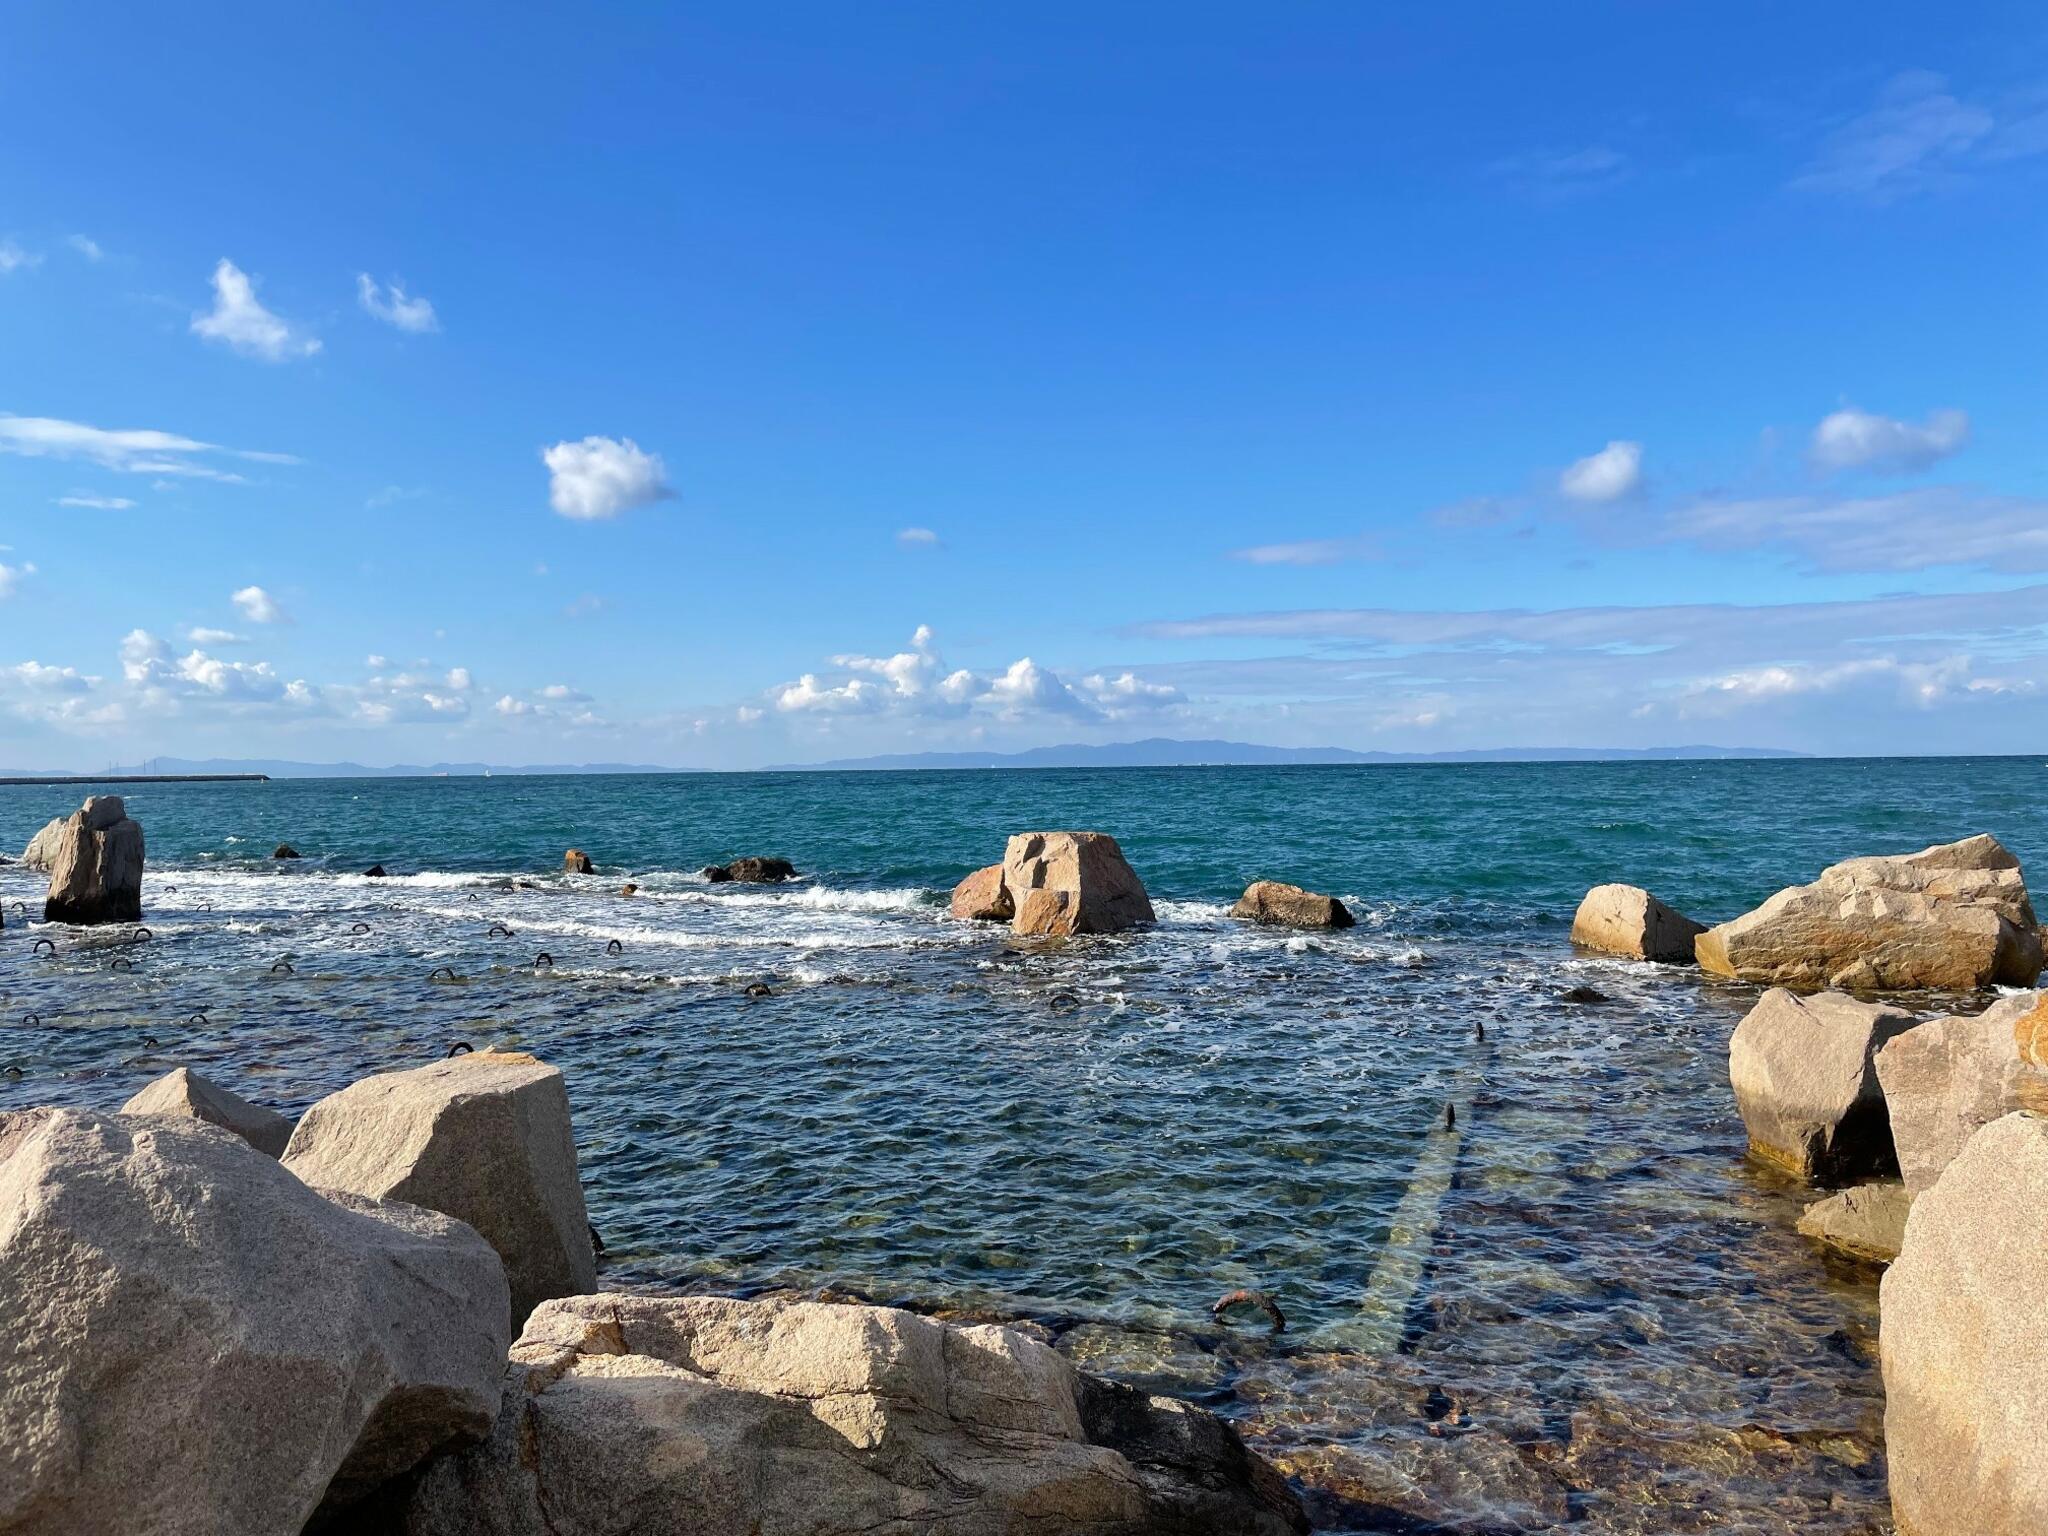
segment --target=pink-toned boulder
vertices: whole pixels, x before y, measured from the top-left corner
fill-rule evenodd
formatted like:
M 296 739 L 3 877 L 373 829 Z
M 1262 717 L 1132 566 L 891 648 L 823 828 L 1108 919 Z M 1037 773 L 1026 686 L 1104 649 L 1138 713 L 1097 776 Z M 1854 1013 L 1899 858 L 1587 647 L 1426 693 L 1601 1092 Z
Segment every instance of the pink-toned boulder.
M 953 889 L 950 902 L 950 914 L 957 919 L 977 921 L 1008 922 L 1014 917 L 1014 905 L 1003 879 L 1003 865 L 997 864 L 978 869 L 965 877 Z
M 1027 832 L 1009 838 L 1001 874 L 1014 904 L 1013 931 L 1020 935 L 1061 937 L 1119 932 L 1154 920 L 1154 912 L 1144 888 L 1113 837 L 1100 832 Z
M 1570 940 L 1581 947 L 1629 958 L 1669 963 L 1691 964 L 1695 959 L 1695 939 L 1707 929 L 1639 887 L 1625 884 L 1605 884 L 1591 888 L 1576 911 Z

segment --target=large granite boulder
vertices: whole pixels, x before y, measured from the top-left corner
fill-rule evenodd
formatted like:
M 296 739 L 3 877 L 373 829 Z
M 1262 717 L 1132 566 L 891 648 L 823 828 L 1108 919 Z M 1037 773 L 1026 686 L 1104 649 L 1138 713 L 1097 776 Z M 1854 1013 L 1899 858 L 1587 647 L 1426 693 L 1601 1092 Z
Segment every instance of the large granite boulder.
M 1899 1252 L 1912 1197 L 1901 1183 L 1890 1181 L 1877 1181 L 1847 1188 L 1807 1206 L 1797 1224 L 1798 1231 L 1841 1253 L 1864 1261 L 1890 1262 Z
M 1146 891 L 1113 837 L 1099 832 L 1055 831 L 1016 834 L 1009 839 L 1003 863 L 1003 880 L 1016 907 L 1012 930 L 1019 935 L 1054 936 L 1113 933 L 1155 920 Z
M 1729 1075 L 1753 1153 L 1799 1176 L 1825 1184 L 1845 1183 L 1894 1171 L 1895 1161 L 1890 1126 L 1873 1059 L 1880 1047 L 1918 1022 L 1909 1012 L 1835 993 L 1802 996 L 1778 987 L 1765 993 L 1734 1031 L 1729 1047 Z
M 227 1131 L 193 1120 L 40 1109 L 0 1115 L 0 1531 L 32 1536 L 296 1536 L 323 1505 L 332 1513 L 437 1451 L 485 1436 L 499 1407 L 507 1339 L 503 1268 L 484 1241 L 460 1223 L 414 1206 L 315 1192 Z
M 1275 881 L 1259 880 L 1249 885 L 1231 910 L 1231 917 L 1258 923 L 1305 929 L 1340 929 L 1354 926 L 1354 917 L 1338 898 L 1308 891 L 1299 886 Z
M 45 905 L 45 921 L 83 925 L 140 921 L 145 839 L 140 825 L 128 818 L 120 796 L 88 797 L 82 809 L 64 820 L 49 853 L 50 884 Z
M 69 818 L 61 816 L 49 821 L 33 836 L 21 855 L 20 862 L 24 869 L 48 873 L 62 839 L 63 831 Z
M 1900 1536 L 2035 1536 L 2048 1530 L 2048 1312 L 2041 1303 L 2048 1290 L 2048 1120 L 2019 1111 L 1978 1130 L 1932 1188 L 1914 1199 L 1901 1253 L 1885 1275 L 1881 1292 L 1880 1352 L 1886 1400 L 1885 1441 L 1893 1509 Z
M 797 872 L 789 860 L 777 857 L 748 856 L 736 859 L 727 864 L 707 867 L 701 872 L 710 883 L 737 883 L 766 884 L 779 883 L 796 878 Z
M 1003 865 L 997 864 L 974 871 L 962 879 L 952 891 L 949 906 L 951 916 L 964 920 L 1009 922 L 1015 917 L 1014 904 L 1003 878 Z
M 1931 1186 L 1977 1129 L 2018 1108 L 2048 1110 L 2048 993 L 2028 992 L 2005 997 L 1980 1014 L 1936 1016 L 1887 1042 L 1877 1054 L 1876 1069 L 1886 1102 L 1901 1175 L 1908 1192 L 1917 1194 Z
M 1209 1413 L 1084 1376 L 1050 1347 L 1003 1327 L 955 1327 L 894 1309 L 775 1300 L 746 1301 L 605 1294 L 550 1302 L 534 1313 L 513 1352 L 499 1423 L 486 1445 L 441 1460 L 421 1474 L 401 1519 L 408 1536 L 619 1536 L 648 1531 L 674 1536 L 1021 1536 L 1283 1536 L 1307 1525 L 1281 1478 Z
M 1605 953 L 1641 960 L 1688 964 L 1695 960 L 1694 940 L 1708 929 L 1663 903 L 1642 887 L 1623 884 L 1605 884 L 1590 888 L 1575 913 L 1570 938 L 1575 945 Z
M 1697 961 L 1710 973 L 1770 985 L 1862 991 L 1921 988 L 1968 990 L 1996 984 L 2032 986 L 2043 966 L 2043 947 L 2019 863 L 1995 838 L 1983 834 L 1909 855 L 1862 857 L 1831 866 L 1812 884 L 1781 891 L 1750 913 L 1705 931 L 1696 941 Z
M 579 1174 L 565 1086 L 560 1071 L 525 1053 L 477 1052 L 414 1069 L 368 1077 L 315 1103 L 297 1123 L 284 1154 L 284 1166 L 311 1185 L 386 1199 L 403 1200 L 455 1217 L 477 1230 L 505 1262 L 513 1330 L 543 1300 L 595 1290 L 594 1252 Z
M 130 1115 L 171 1115 L 201 1120 L 234 1133 L 260 1151 L 274 1158 L 281 1156 L 292 1132 L 292 1122 L 282 1115 L 249 1102 L 199 1074 L 180 1067 L 151 1082 L 121 1106 L 120 1113 Z

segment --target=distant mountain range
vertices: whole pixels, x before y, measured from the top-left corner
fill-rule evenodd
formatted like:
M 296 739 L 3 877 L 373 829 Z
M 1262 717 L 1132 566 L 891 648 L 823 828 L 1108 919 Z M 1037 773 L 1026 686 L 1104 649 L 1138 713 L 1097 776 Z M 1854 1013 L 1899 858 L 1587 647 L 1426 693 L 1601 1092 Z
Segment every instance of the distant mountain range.
M 883 755 L 806 764 L 777 765 L 782 770 L 976 769 L 1006 767 L 1111 767 L 1310 764 L 1389 764 L 1798 758 L 1807 754 L 1773 749 L 1695 745 L 1639 749 L 1567 748 L 1505 748 L 1423 753 L 1403 753 L 1332 748 L 1290 748 L 1224 741 L 1150 738 L 1127 743 L 1058 745 L 1013 752 L 932 752 Z

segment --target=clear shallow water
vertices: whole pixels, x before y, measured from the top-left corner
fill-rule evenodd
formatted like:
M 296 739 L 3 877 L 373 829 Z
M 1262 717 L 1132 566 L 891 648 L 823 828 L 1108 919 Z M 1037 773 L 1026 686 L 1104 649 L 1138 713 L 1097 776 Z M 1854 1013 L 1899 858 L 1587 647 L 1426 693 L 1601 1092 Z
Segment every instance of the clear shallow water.
M 1840 857 L 1994 831 L 2032 867 L 2048 856 L 2043 763 L 2012 759 L 296 782 L 139 788 L 125 797 L 149 836 L 148 944 L 58 930 L 55 956 L 31 954 L 41 881 L 0 866 L 0 1060 L 20 1066 L 0 1102 L 117 1105 L 152 1075 L 186 1063 L 290 1114 L 361 1074 L 438 1058 L 455 1039 L 533 1049 L 567 1072 L 591 1213 L 607 1242 L 606 1283 L 750 1291 L 782 1285 L 1034 1320 L 1080 1361 L 1209 1401 L 1298 1477 L 1327 1529 L 1842 1532 L 1886 1529 L 1873 1273 L 1828 1263 L 1792 1232 L 1799 1196 L 1748 1166 L 1725 1078 L 1725 1039 L 1753 994 L 1676 970 L 1575 957 L 1565 939 L 1577 896 L 1602 879 L 1638 881 L 1703 920 L 1729 916 Z M 1150 887 L 1162 921 L 1145 933 L 1042 948 L 944 917 L 944 891 L 1021 828 L 1070 825 L 1112 830 Z M 1360 927 L 1312 939 L 1230 923 L 1226 904 L 1258 875 L 1344 894 Z M 808 878 L 776 890 L 706 886 L 696 869 L 750 851 L 791 857 Z M 16 849 L 77 790 L 0 787 L 0 847 Z M 1211 1323 L 1208 1304 L 1238 1285 L 1270 1290 L 1290 1317 L 1285 1335 Z M 570 844 L 598 860 L 592 877 L 555 873 Z M 272 863 L 285 839 L 308 857 Z

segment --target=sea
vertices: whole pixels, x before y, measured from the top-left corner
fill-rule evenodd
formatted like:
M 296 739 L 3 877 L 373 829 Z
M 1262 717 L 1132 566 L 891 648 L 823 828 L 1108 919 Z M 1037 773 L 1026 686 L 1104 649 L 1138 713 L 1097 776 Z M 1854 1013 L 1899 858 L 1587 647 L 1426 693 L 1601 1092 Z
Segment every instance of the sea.
M 1018 1323 L 1089 1368 L 1217 1410 L 1296 1481 L 1320 1529 L 1476 1533 L 1888 1532 L 1875 1268 L 1833 1259 L 1793 1229 L 1808 1193 L 1749 1161 L 1726 1077 L 1727 1039 L 1756 992 L 1684 969 L 1574 953 L 1568 924 L 1590 884 L 1636 882 L 1703 922 L 1729 918 L 1837 860 L 1993 832 L 2032 869 L 2048 869 L 2048 764 L 2038 759 L 1921 758 L 306 780 L 118 787 L 148 839 L 144 929 L 42 927 L 42 877 L 0 865 L 0 1109 L 50 1103 L 111 1108 L 179 1064 L 290 1115 L 363 1075 L 433 1062 L 463 1044 L 533 1051 L 564 1071 L 605 1286 L 743 1295 L 793 1291 Z M 1109 831 L 1149 888 L 1159 921 L 1140 932 L 1054 943 L 948 917 L 948 889 L 1022 830 Z M 1313 935 L 1239 924 L 1228 906 L 1257 877 L 1341 895 L 1358 925 Z M 81 788 L 0 787 L 0 849 L 17 850 Z M 801 878 L 781 887 L 708 883 L 703 867 L 749 853 L 791 859 Z M 1234 1289 L 1266 1292 L 1286 1327 L 1256 1307 L 1210 1310 Z M 1927 1011 L 1982 1008 L 1983 997 L 1912 999 Z M 563 873 L 568 847 L 589 853 L 595 873 Z

